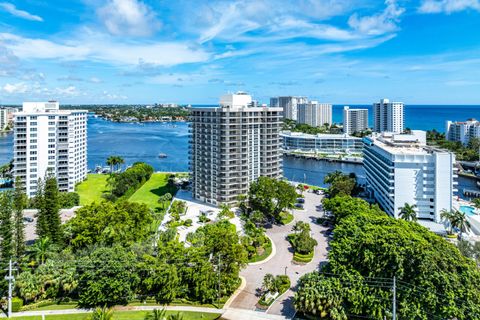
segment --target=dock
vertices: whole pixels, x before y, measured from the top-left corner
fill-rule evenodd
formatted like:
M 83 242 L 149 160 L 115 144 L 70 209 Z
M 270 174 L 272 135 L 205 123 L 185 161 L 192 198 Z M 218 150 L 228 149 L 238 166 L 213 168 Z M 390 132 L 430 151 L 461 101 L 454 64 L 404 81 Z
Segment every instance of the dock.
M 467 189 L 463 189 L 463 194 L 468 197 L 480 198 L 480 191 L 478 190 Z

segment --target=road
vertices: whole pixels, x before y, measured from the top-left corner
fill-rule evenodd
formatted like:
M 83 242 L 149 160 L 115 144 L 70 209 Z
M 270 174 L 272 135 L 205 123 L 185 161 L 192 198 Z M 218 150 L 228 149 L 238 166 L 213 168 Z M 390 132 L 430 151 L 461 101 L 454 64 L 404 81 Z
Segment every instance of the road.
M 305 210 L 294 210 L 294 220 L 291 224 L 284 226 L 273 226 L 267 229 L 266 233 L 276 245 L 276 252 L 275 256 L 263 264 L 251 265 L 247 266 L 240 274 L 246 279 L 246 285 L 244 289 L 233 301 L 230 307 L 240 309 L 256 310 L 255 306 L 259 298 L 256 294 L 256 290 L 261 287 L 264 275 L 270 273 L 274 275 L 287 274 L 292 282 L 292 288 L 279 298 L 269 309 L 266 313 L 274 315 L 280 315 L 291 318 L 295 313 L 293 305 L 293 297 L 295 288 L 299 278 L 304 274 L 318 269 L 320 265 L 326 261 L 327 257 L 327 238 L 324 234 L 326 228 L 315 223 L 316 219 L 323 215 L 321 204 L 322 196 L 307 192 L 305 194 Z M 313 237 L 318 241 L 318 245 L 315 249 L 315 254 L 312 261 L 306 265 L 297 265 L 292 263 L 293 254 L 293 250 L 286 238 L 288 234 L 292 233 L 292 228 L 296 221 L 302 221 L 310 223 Z

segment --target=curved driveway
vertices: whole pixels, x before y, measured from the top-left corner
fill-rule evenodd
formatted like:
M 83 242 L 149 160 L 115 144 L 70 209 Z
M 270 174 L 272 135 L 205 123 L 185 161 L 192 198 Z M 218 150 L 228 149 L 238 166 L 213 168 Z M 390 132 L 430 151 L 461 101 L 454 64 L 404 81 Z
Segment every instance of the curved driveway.
M 230 306 L 233 308 L 255 310 L 255 306 L 259 298 L 256 294 L 256 290 L 261 287 L 264 275 L 270 273 L 274 275 L 287 274 L 290 278 L 293 287 L 278 299 L 269 309 L 267 313 L 271 314 L 282 315 L 290 318 L 294 316 L 295 312 L 293 305 L 293 301 L 294 289 L 300 277 L 304 274 L 318 269 L 321 263 L 326 261 L 327 249 L 327 239 L 324 233 L 326 228 L 315 223 L 316 218 L 320 217 L 324 214 L 321 205 L 322 196 L 307 192 L 305 194 L 305 210 L 294 210 L 294 215 L 295 219 L 291 224 L 284 226 L 273 226 L 266 230 L 267 235 L 272 239 L 276 247 L 276 254 L 269 260 L 262 264 L 248 266 L 240 273 L 246 280 L 246 286 L 238 296 L 233 301 Z M 295 221 L 304 221 L 310 223 L 313 237 L 318 241 L 318 245 L 315 249 L 315 254 L 313 260 L 306 265 L 296 265 L 292 263 L 293 251 L 286 237 L 292 230 Z

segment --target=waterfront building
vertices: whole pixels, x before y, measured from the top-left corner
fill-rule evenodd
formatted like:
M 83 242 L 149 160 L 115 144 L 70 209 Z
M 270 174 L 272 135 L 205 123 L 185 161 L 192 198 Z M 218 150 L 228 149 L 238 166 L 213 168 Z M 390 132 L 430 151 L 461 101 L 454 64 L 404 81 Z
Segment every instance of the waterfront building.
M 401 102 L 391 102 L 387 99 L 383 99 L 378 103 L 373 103 L 373 115 L 374 113 L 373 122 L 374 120 L 373 129 L 374 132 L 385 132 L 402 133 L 404 130 L 404 104 Z
M 53 174 L 57 178 L 59 190 L 63 192 L 73 192 L 76 183 L 83 181 L 87 176 L 87 110 L 60 110 L 58 101 L 49 102 L 24 102 L 22 111 L 14 114 L 14 177 L 20 177 L 25 186 L 28 197 L 34 196 L 37 190 L 39 178 L 44 179 L 47 174 Z
M 446 121 L 446 131 L 445 135 L 447 140 L 460 142 L 466 146 L 472 138 L 480 138 L 480 121 L 473 119 L 469 119 L 463 122 L 458 122 Z
M 368 189 L 381 207 L 392 217 L 399 218 L 400 207 L 402 207 L 407 203 L 411 205 L 416 205 L 417 217 L 421 219 L 426 219 L 438 222 L 442 221 L 440 215 L 442 210 L 452 210 L 453 193 L 456 192 L 456 181 L 455 154 L 444 150 L 426 146 L 426 132 L 413 130 L 411 134 L 398 134 L 390 133 L 374 134 L 370 137 L 364 138 L 364 166 L 366 174 Z
M 236 204 L 238 195 L 247 193 L 251 182 L 262 176 L 277 178 L 282 177 L 282 165 L 281 140 L 279 133 L 281 128 L 282 108 L 263 107 L 252 107 L 252 96 L 242 92 L 234 94 L 228 94 L 221 97 L 219 107 L 191 108 L 190 139 L 189 162 L 192 180 L 192 192 L 195 199 L 215 205 L 226 204 Z
M 283 96 L 279 97 L 274 97 L 270 99 L 270 107 L 275 107 L 282 108 L 283 114 L 284 119 L 288 119 L 292 120 L 297 121 L 298 119 L 297 109 L 299 104 L 307 103 L 308 101 L 307 97 L 295 96 Z
M 13 114 L 19 110 L 16 108 L 10 108 L 4 107 L 6 108 L 1 107 L 3 108 L 0 108 L 0 131 L 3 131 L 9 128 L 13 121 Z
M 361 138 L 349 136 L 345 134 L 317 134 L 315 135 L 298 132 L 283 131 L 280 135 L 282 139 L 282 147 L 284 151 L 289 152 L 313 153 L 332 154 L 349 154 L 362 153 L 363 147 L 363 143 Z
M 364 131 L 368 129 L 368 109 L 352 109 L 348 106 L 345 106 L 343 110 L 343 132 L 348 135 L 350 135 L 356 132 L 360 132 Z
M 327 124 L 332 125 L 332 105 L 325 103 L 319 103 L 316 101 L 310 101 L 302 104 L 298 104 L 298 123 L 307 124 L 314 127 L 318 127 Z

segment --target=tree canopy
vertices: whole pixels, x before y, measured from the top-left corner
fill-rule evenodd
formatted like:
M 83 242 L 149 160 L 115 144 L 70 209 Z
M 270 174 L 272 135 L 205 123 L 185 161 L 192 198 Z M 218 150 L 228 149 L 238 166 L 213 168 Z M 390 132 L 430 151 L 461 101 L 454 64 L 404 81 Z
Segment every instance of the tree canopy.
M 294 206 L 297 196 L 298 196 L 296 192 L 295 187 L 288 183 L 288 182 L 267 177 L 260 177 L 250 185 L 249 194 L 249 204 L 252 210 L 257 210 L 263 214 L 267 218 L 274 218 L 278 221 L 280 218 L 280 213 L 285 210 Z
M 331 199 L 324 202 L 325 207 L 332 212 L 336 220 L 334 239 L 330 242 L 329 263 L 316 275 L 309 275 L 302 278 L 295 300 L 298 311 L 314 314 L 327 314 L 333 319 L 346 319 L 345 314 L 373 317 L 377 320 L 389 315 L 392 298 L 391 286 L 393 277 L 397 278 L 397 313 L 401 319 L 431 319 L 432 314 L 444 319 L 471 319 L 480 317 L 480 273 L 473 261 L 462 256 L 455 246 L 416 223 L 391 218 L 375 206 L 371 206 L 362 200 L 345 196 Z
M 111 245 L 115 244 L 130 245 L 136 242 L 146 240 L 150 235 L 150 225 L 153 220 L 153 216 L 148 207 L 144 204 L 134 203 L 123 201 L 113 203 L 105 202 L 95 203 L 83 207 L 77 210 L 75 217 L 70 220 L 66 225 L 66 229 L 72 245 L 75 249 L 83 248 L 91 245 L 98 244 Z

